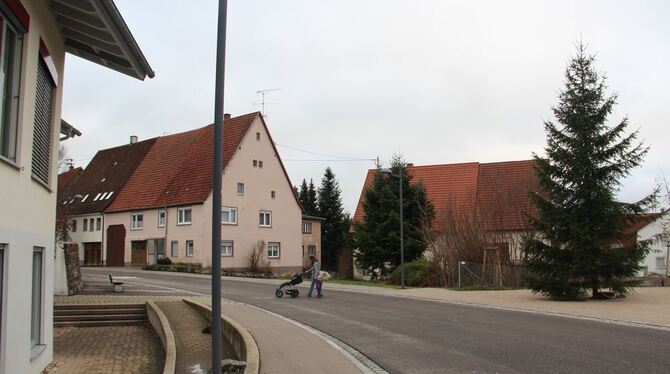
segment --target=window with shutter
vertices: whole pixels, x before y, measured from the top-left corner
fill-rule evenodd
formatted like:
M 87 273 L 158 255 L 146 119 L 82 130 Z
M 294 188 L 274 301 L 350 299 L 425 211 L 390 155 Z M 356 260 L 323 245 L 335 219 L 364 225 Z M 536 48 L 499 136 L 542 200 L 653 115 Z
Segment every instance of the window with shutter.
M 47 185 L 49 184 L 51 156 L 52 133 L 53 125 L 54 103 L 56 88 L 46 65 L 40 56 L 38 63 L 34 128 L 32 160 L 32 173 L 33 177 Z

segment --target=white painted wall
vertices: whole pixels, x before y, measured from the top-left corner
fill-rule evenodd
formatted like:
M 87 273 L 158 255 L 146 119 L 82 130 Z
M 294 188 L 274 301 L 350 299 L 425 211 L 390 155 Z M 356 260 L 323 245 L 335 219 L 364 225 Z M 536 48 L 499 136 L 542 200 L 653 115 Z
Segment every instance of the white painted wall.
M 668 247 L 669 243 L 664 242 L 660 240 L 655 240 L 651 247 L 651 250 L 643 261 L 641 265 L 647 267 L 638 274 L 642 276 L 654 273 L 655 274 L 668 276 Z M 660 218 L 646 226 L 638 232 L 638 240 L 646 240 L 652 238 L 656 238 L 663 230 L 662 224 L 663 220 L 669 220 L 666 216 L 665 218 Z M 660 267 L 657 266 L 657 258 L 662 257 L 665 262 L 664 266 Z
M 103 214 L 96 213 L 94 214 L 88 214 L 72 216 L 69 216 L 69 220 L 77 220 L 76 232 L 68 231 L 71 241 L 69 242 L 78 244 L 79 250 L 79 260 L 83 265 L 84 257 L 84 243 L 97 242 L 102 242 L 104 237 L 103 232 L 103 226 L 101 223 L 101 229 L 96 231 L 96 218 L 103 218 Z M 83 222 L 84 218 L 89 222 L 89 226 L 85 232 L 83 229 L 84 227 Z M 90 219 L 93 219 L 94 226 L 93 231 L 91 231 L 90 224 Z M 103 249 L 101 256 L 103 262 L 106 260 L 105 253 Z
M 54 253 L 57 176 L 56 162 L 58 151 L 62 95 L 64 52 L 60 31 L 55 24 L 48 8 L 48 3 L 40 0 L 23 0 L 22 3 L 30 16 L 30 28 L 24 39 L 19 104 L 19 126 L 17 160 L 15 165 L 0 160 L 0 200 L 5 214 L 0 215 L 0 242 L 8 245 L 5 256 L 0 334 L 0 373 L 6 374 L 23 373 L 39 373 L 53 358 L 53 324 L 52 320 L 54 275 L 53 268 Z M 51 149 L 52 162 L 48 189 L 32 179 L 31 174 L 36 78 L 40 37 L 48 48 L 59 76 L 56 96 Z M 32 359 L 30 347 L 30 323 L 33 247 L 44 247 L 43 295 L 42 306 L 43 312 L 41 341 L 43 350 Z

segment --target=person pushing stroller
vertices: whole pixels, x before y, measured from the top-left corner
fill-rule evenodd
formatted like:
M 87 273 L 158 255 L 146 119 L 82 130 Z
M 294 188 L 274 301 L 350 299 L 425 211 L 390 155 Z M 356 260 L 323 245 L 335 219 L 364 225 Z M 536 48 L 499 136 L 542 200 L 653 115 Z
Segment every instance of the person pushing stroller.
M 317 295 L 318 299 L 322 297 L 322 289 L 323 277 L 320 271 L 320 263 L 315 256 L 310 256 L 311 263 L 312 267 L 302 274 L 307 274 L 312 273 L 312 279 L 308 293 L 307 297 L 311 298 L 314 289 L 316 286 Z

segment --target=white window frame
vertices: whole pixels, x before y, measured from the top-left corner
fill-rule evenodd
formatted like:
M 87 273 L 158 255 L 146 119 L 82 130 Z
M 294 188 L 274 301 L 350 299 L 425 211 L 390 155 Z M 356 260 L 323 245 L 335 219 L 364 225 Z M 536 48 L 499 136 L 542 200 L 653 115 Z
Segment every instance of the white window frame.
M 193 207 L 190 206 L 186 207 L 179 207 L 177 213 L 177 225 L 188 225 L 192 224 L 192 208 Z M 188 221 L 186 221 L 186 217 L 185 216 L 187 211 L 190 212 L 190 217 Z
M 40 247 L 34 247 L 33 250 L 31 292 L 31 305 L 30 322 L 31 320 L 30 337 L 31 349 L 35 349 L 38 346 L 42 345 L 43 333 L 43 325 L 45 312 L 43 309 L 44 305 L 44 287 L 45 249 Z M 40 263 L 36 265 L 36 258 L 39 258 Z
M 77 232 L 77 219 L 72 219 L 70 229 L 71 232 Z
M 143 212 L 134 212 L 136 213 L 131 213 L 131 218 L 130 229 L 133 230 L 142 230 L 143 228 Z
M 91 232 L 95 231 L 95 222 L 94 218 L 90 218 L 89 221 L 89 231 Z
M 221 209 L 221 224 L 230 225 L 237 225 L 238 223 L 238 209 L 235 207 L 229 207 L 223 206 Z M 232 220 L 224 221 L 224 212 L 228 213 L 229 218 L 234 216 L 234 220 Z
M 158 228 L 165 227 L 167 214 L 165 209 L 160 209 L 158 212 Z
M 194 248 L 194 244 L 193 240 L 186 240 L 185 249 L 185 256 L 188 257 L 193 257 Z
M 82 232 L 84 232 L 88 231 L 88 219 L 85 218 L 81 221 L 83 221 L 82 228 Z
M 312 223 L 310 222 L 302 222 L 301 228 L 301 232 L 304 234 L 311 234 L 312 232 Z
M 1 45 L 0 56 L 0 100 L 0 109 L 6 106 L 7 112 L 0 112 L 0 141 L 6 144 L 0 144 L 0 159 L 8 162 L 18 167 L 19 149 L 20 142 L 19 105 L 19 99 L 21 87 L 21 81 L 24 34 L 25 31 L 13 24 L 1 11 L 0 16 L 2 19 L 2 25 L 0 28 L 0 34 L 3 38 Z M 8 46 L 5 41 L 10 32 L 15 35 L 12 39 L 13 49 L 8 52 Z M 6 59 L 12 68 L 8 80 L 3 72 L 7 69 L 3 64 Z M 12 94 L 7 96 L 3 89 L 7 86 Z M 9 58 L 5 59 L 5 54 L 9 54 Z M 3 139 L 4 134 L 7 138 Z
M 267 253 L 268 259 L 279 259 L 281 255 L 281 246 L 280 242 L 268 242 L 267 249 Z M 275 251 L 273 247 L 276 247 L 276 254 Z
M 101 231 L 102 229 L 102 219 L 101 217 L 97 217 L 95 223 L 95 231 Z
M 245 190 L 245 184 L 241 182 L 238 182 L 237 185 L 237 195 L 242 196 L 244 196 Z
M 221 256 L 224 257 L 233 257 L 234 255 L 234 241 L 230 240 L 222 240 L 221 243 Z M 230 248 L 230 251 L 225 250 L 224 248 Z
M 259 227 L 271 228 L 272 226 L 272 212 L 267 210 L 260 210 L 259 213 Z

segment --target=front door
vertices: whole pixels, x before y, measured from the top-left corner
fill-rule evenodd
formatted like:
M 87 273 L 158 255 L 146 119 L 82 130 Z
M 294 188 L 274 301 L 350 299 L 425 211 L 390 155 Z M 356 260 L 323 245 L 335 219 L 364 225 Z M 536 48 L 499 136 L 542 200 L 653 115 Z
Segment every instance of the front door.
M 147 264 L 147 241 L 131 241 L 131 266 L 143 266 Z
M 84 265 L 89 266 L 94 266 L 101 265 L 101 242 L 91 242 L 89 243 L 84 243 Z
M 126 230 L 124 225 L 110 225 L 107 230 L 107 260 L 106 262 L 107 266 L 125 266 L 125 242 Z

